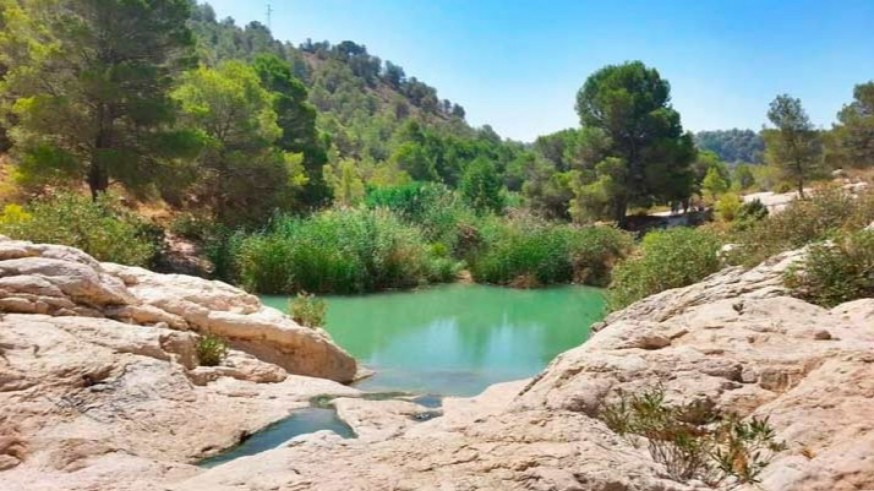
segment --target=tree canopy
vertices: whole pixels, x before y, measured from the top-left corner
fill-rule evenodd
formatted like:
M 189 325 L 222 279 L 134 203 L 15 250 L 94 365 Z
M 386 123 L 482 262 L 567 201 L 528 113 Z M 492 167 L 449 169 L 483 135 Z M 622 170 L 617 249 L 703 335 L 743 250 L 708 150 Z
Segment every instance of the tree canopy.
M 762 138 L 757 132 L 747 129 L 732 129 L 728 130 L 702 131 L 694 135 L 695 144 L 701 150 L 713 151 L 721 160 L 730 164 L 746 163 L 763 164 L 764 142 Z
M 609 65 L 590 76 L 577 94 L 577 111 L 584 127 L 600 132 L 609 139 L 609 145 L 602 157 L 612 159 L 602 165 L 597 163 L 581 175 L 586 185 L 609 181 L 610 185 L 597 186 L 597 193 L 605 193 L 610 205 L 612 218 L 621 224 L 626 221 L 626 212 L 629 206 L 648 206 L 658 202 L 683 201 L 692 193 L 692 176 L 689 167 L 696 153 L 691 136 L 683 131 L 679 114 L 670 105 L 670 84 L 659 76 L 658 71 L 639 62 L 630 62 L 622 65 Z
M 833 165 L 859 168 L 874 166 L 874 81 L 858 85 L 853 89 L 854 101 L 844 106 L 838 114 L 838 121 L 833 130 Z
M 197 205 L 209 210 L 219 223 L 239 225 L 261 221 L 270 214 L 271 209 L 287 203 L 293 196 L 293 191 L 306 183 L 301 155 L 282 152 L 276 145 L 282 136 L 282 130 L 278 124 L 272 95 L 262 86 L 256 70 L 240 62 L 228 61 L 213 69 L 203 67 L 187 73 L 173 95 L 182 107 L 182 123 L 198 134 L 202 143 L 202 149 L 193 169 L 194 188 L 192 192 Z
M 185 0 L 143 1 L 114 0 L 3 0 L 0 5 L 4 28 L 0 34 L 0 64 L 9 67 L 2 84 L 5 116 L 18 157 L 21 175 L 30 181 L 87 182 L 94 197 L 116 181 L 135 191 L 144 191 L 154 182 L 171 183 L 167 173 L 173 169 L 173 160 L 192 150 L 192 141 L 171 127 L 176 110 L 169 95 L 175 76 L 192 64 L 193 37 L 186 24 L 190 16 L 190 2 Z
M 800 196 L 804 197 L 804 183 L 816 175 L 822 169 L 822 148 L 819 136 L 802 105 L 800 99 L 784 94 L 778 96 L 772 101 L 767 116 L 775 128 L 763 131 L 766 144 L 766 156 L 768 163 L 778 169 L 784 178 L 794 183 Z

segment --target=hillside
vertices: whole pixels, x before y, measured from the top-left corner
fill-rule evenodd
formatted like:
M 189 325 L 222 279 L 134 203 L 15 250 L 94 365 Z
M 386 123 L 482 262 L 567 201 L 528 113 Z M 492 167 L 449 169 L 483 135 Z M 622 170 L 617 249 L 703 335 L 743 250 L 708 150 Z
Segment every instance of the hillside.
M 764 141 L 760 135 L 752 130 L 731 129 L 729 130 L 700 131 L 693 136 L 697 147 L 702 150 L 708 150 L 717 154 L 721 160 L 729 164 L 744 163 L 762 164 L 765 145 Z
M 307 41 L 299 46 L 275 39 L 265 25 L 254 22 L 240 28 L 230 18 L 219 20 L 211 6 L 202 4 L 197 6 L 190 24 L 197 38 L 199 55 L 204 62 L 213 66 L 232 59 L 251 61 L 260 54 L 273 54 L 291 65 L 293 74 L 306 86 L 307 99 L 317 110 L 317 127 L 328 150 L 329 160 L 336 168 L 343 160 L 350 160 L 365 181 L 372 182 L 375 174 L 382 174 L 384 182 L 377 178 L 377 184 L 390 184 L 405 180 L 394 175 L 401 170 L 418 180 L 438 178 L 451 185 L 455 185 L 465 165 L 485 153 L 502 171 L 521 149 L 520 144 L 507 144 L 512 150 L 503 149 L 505 143 L 490 127 L 472 128 L 465 120 L 465 109 L 457 103 L 439 97 L 437 90 L 413 76 L 408 76 L 401 66 L 369 53 L 366 47 L 351 41 L 336 43 Z M 420 151 L 409 148 L 411 143 L 421 145 Z

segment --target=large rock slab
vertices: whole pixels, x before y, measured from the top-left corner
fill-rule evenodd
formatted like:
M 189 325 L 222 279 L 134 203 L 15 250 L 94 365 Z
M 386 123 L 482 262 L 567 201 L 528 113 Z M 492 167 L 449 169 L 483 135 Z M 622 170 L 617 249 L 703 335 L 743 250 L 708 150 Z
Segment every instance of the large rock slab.
M 155 489 L 156 483 L 164 479 L 177 479 L 200 472 L 189 463 L 236 444 L 240 439 L 289 414 L 294 409 L 308 406 L 311 398 L 326 394 L 353 396 L 359 392 L 328 380 L 278 373 L 279 367 L 261 362 L 242 352 L 231 351 L 232 366 L 215 367 L 225 371 L 209 376 L 189 367 L 195 335 L 161 327 L 128 325 L 108 319 L 38 315 L 5 314 L 0 321 L 0 435 L 14 437 L 14 441 L 0 442 L 1 488 L 66 490 L 117 489 Z
M 324 330 L 302 327 L 277 310 L 263 306 L 256 297 L 224 283 L 190 276 L 157 274 L 144 269 L 109 263 L 99 263 L 83 252 L 69 247 L 0 239 L 0 312 L 100 318 L 110 318 L 137 325 L 165 325 L 173 329 L 217 334 L 230 340 L 233 346 L 265 362 L 277 365 L 289 373 L 326 378 L 341 382 L 349 382 L 355 379 L 357 368 L 355 360 L 333 342 Z

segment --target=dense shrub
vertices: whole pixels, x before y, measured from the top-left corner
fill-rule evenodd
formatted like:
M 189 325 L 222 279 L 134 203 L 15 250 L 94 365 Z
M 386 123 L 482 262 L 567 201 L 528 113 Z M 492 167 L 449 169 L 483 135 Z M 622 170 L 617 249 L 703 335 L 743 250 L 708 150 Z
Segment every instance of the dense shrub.
M 773 429 L 767 420 L 754 417 L 745 421 L 733 414 L 721 414 L 705 403 L 693 403 L 671 406 L 666 404 L 664 391 L 658 388 L 646 390 L 638 394 L 621 394 L 619 401 L 602 406 L 599 416 L 611 430 L 631 440 L 636 445 L 640 437 L 644 438 L 652 459 L 664 465 L 670 477 L 678 481 L 700 480 L 712 486 L 756 483 L 760 481 L 761 471 L 769 464 L 775 453 L 785 449 L 785 444 L 777 440 Z
M 610 227 L 596 227 L 578 228 L 570 225 L 549 223 L 530 217 L 519 217 L 512 219 L 489 217 L 482 221 L 478 231 L 481 236 L 481 242 L 469 256 L 468 260 L 473 277 L 478 282 L 527 287 L 573 282 L 603 285 L 609 281 L 609 272 L 615 262 L 626 255 L 631 247 L 630 237 L 625 233 Z
M 79 248 L 99 260 L 137 266 L 149 266 L 158 252 L 164 234 L 160 230 L 119 205 L 116 198 L 102 193 L 96 202 L 83 195 L 64 193 L 51 198 L 33 202 L 24 208 L 12 205 L 6 207 L 0 220 L 0 232 L 12 238 L 36 242 L 61 244 Z
M 289 301 L 289 311 L 294 321 L 303 326 L 313 328 L 326 326 L 326 321 L 327 305 L 325 301 L 310 294 L 303 292 L 299 292 L 297 297 Z
M 199 366 L 218 366 L 227 357 L 228 347 L 226 340 L 219 336 L 208 333 L 198 339 L 196 346 L 196 350 Z
M 787 272 L 786 282 L 796 296 L 825 307 L 831 307 L 854 299 L 874 297 L 874 231 L 863 230 L 838 239 L 831 243 L 818 244 L 811 247 L 802 265 Z
M 247 289 L 261 293 L 291 293 L 302 291 L 321 293 L 357 293 L 387 289 L 412 287 L 427 281 L 447 281 L 452 279 L 458 267 L 451 259 L 438 256 L 426 242 L 420 230 L 402 222 L 393 214 L 385 210 L 347 209 L 326 211 L 306 218 L 285 217 L 275 220 L 266 232 L 253 235 L 242 240 L 239 249 L 239 268 L 240 280 Z
M 720 220 L 727 222 L 731 222 L 736 219 L 742 206 L 742 202 L 739 196 L 734 193 L 726 193 L 720 196 L 715 205 L 715 210 Z
M 778 253 L 802 247 L 809 243 L 821 241 L 836 237 L 843 233 L 862 229 L 874 220 L 874 192 L 865 192 L 855 197 L 839 188 L 830 188 L 812 194 L 809 199 L 792 201 L 783 211 L 771 215 L 744 228 L 739 228 L 736 234 L 728 239 L 736 246 L 726 258 L 730 263 L 752 266 Z
M 718 257 L 720 242 L 717 236 L 711 232 L 702 229 L 677 228 L 668 230 L 651 232 L 644 237 L 636 255 L 619 264 L 614 270 L 612 283 L 608 292 L 608 302 L 611 309 L 619 309 L 645 297 L 669 289 L 689 285 L 702 279 L 718 270 L 720 265 Z
M 736 229 L 741 230 L 746 229 L 756 224 L 755 223 L 768 217 L 769 213 L 768 209 L 758 198 L 749 202 L 743 203 L 737 212 L 734 225 Z

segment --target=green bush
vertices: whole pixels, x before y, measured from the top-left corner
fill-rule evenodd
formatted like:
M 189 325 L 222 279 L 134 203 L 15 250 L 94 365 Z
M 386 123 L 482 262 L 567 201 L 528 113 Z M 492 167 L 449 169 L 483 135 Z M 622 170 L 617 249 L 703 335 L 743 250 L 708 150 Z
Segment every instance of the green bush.
M 452 255 L 457 258 L 463 258 L 469 250 L 470 231 L 475 228 L 477 219 L 475 211 L 456 193 L 443 184 L 414 182 L 409 184 L 397 186 L 370 188 L 365 199 L 365 205 L 371 209 L 388 208 L 406 222 L 420 228 L 426 240 L 432 243 L 440 243 L 447 247 Z
M 241 283 L 249 290 L 261 293 L 293 293 L 301 291 L 320 293 L 358 293 L 388 289 L 413 287 L 428 281 L 450 281 L 458 265 L 447 267 L 443 258 L 436 257 L 418 228 L 401 222 L 394 214 L 386 210 L 346 209 L 327 211 L 304 218 L 285 217 L 275 220 L 266 232 L 247 237 L 240 243 L 238 264 Z
M 664 465 L 671 478 L 678 481 L 697 479 L 711 486 L 723 484 L 758 484 L 761 472 L 771 461 L 775 453 L 786 449 L 785 444 L 777 440 L 773 429 L 766 418 L 752 418 L 747 422 L 733 414 L 721 414 L 704 402 L 673 406 L 666 405 L 664 391 L 659 388 L 644 391 L 639 394 L 621 394 L 619 402 L 602 406 L 599 417 L 610 429 L 637 444 L 636 438 L 644 437 L 653 460 Z
M 752 266 L 778 253 L 799 248 L 811 243 L 823 241 L 837 237 L 844 233 L 862 229 L 874 220 L 874 192 L 868 191 L 854 197 L 840 188 L 830 188 L 815 193 L 805 200 L 794 200 L 783 211 L 771 215 L 744 228 L 738 228 L 733 236 L 727 239 L 736 246 L 726 258 L 730 263 Z
M 580 228 L 569 225 L 550 223 L 531 217 L 524 216 L 510 219 L 491 217 L 482 220 L 478 231 L 481 236 L 481 243 L 469 254 L 468 261 L 472 275 L 477 282 L 526 287 L 532 287 L 560 283 L 577 282 L 602 286 L 609 281 L 609 273 L 614 263 L 627 254 L 631 247 L 630 235 L 610 227 L 590 227 Z
M 793 290 L 793 294 L 810 302 L 826 307 L 833 307 L 841 303 L 857 299 L 874 297 L 874 231 L 863 230 L 835 240 L 833 243 L 819 244 L 811 247 L 802 265 L 787 272 L 785 279 L 787 285 Z
M 228 351 L 228 346 L 226 340 L 219 336 L 208 333 L 199 338 L 196 347 L 198 362 L 199 366 L 218 366 L 226 358 Z
M 296 298 L 289 301 L 289 310 L 294 321 L 303 326 L 313 328 L 326 326 L 327 303 L 322 299 L 317 298 L 313 295 L 302 292 L 297 294 Z
M 702 229 L 677 228 L 668 230 L 651 232 L 644 237 L 636 255 L 619 264 L 613 271 L 613 280 L 608 292 L 608 305 L 613 310 L 623 308 L 638 300 L 659 292 L 692 284 L 717 271 L 720 266 L 718 255 L 720 241 L 714 233 Z
M 743 203 L 737 213 L 734 224 L 733 224 L 736 229 L 741 230 L 749 228 L 755 225 L 756 222 L 763 220 L 769 216 L 768 208 L 758 199 Z
M 739 196 L 734 193 L 726 193 L 720 196 L 715 205 L 715 210 L 720 220 L 727 222 L 731 222 L 736 219 L 742 206 L 742 202 Z
M 33 202 L 25 207 L 24 213 L 13 219 L 8 210 L 0 224 L 0 233 L 13 238 L 35 242 L 60 244 L 79 248 L 98 260 L 138 266 L 149 266 L 156 257 L 163 239 L 162 231 L 119 205 L 118 199 L 102 193 L 96 202 L 83 195 L 64 193 L 50 198 Z
M 186 212 L 178 215 L 173 219 L 169 225 L 168 230 L 172 233 L 184 238 L 200 242 L 205 242 L 216 233 L 218 226 L 210 219 Z

